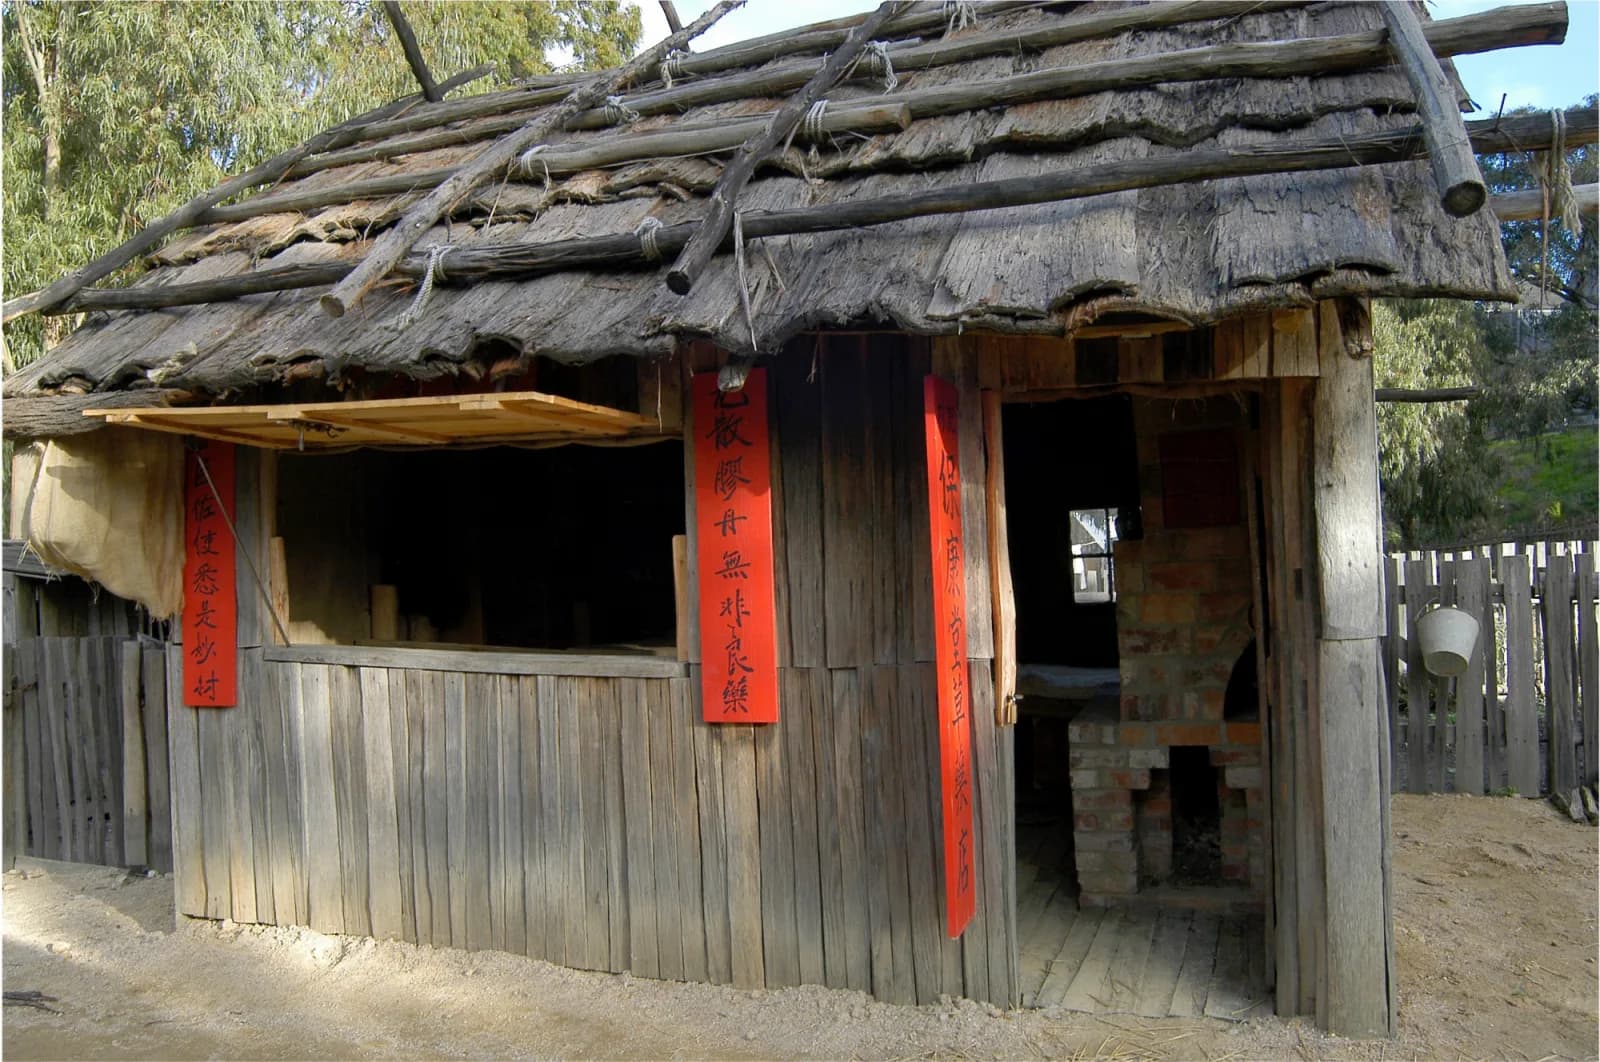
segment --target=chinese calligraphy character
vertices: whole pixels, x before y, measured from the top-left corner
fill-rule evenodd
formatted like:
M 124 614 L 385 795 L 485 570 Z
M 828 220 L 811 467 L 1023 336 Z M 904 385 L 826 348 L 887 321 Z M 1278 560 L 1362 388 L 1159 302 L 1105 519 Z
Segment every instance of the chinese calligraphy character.
M 958 518 L 960 511 L 960 492 L 959 471 L 955 456 L 947 451 L 943 456 L 939 472 L 939 481 L 941 493 L 941 504 L 944 514 L 953 519 Z
M 210 598 L 203 598 L 200 603 L 193 622 L 196 629 L 202 628 L 216 630 L 215 621 L 217 614 Z
M 727 458 L 719 461 L 713 482 L 713 490 L 721 496 L 724 501 L 730 501 L 742 485 L 747 485 L 752 481 L 742 473 L 742 456 Z
M 749 519 L 748 515 L 738 514 L 732 507 L 725 509 L 721 517 L 716 524 L 722 536 L 726 537 L 737 535 L 739 531 L 738 523 Z
M 194 662 L 198 665 L 208 663 L 216 654 L 217 645 L 214 639 L 204 636 L 199 636 L 189 650 Z
M 215 518 L 217 511 L 209 494 L 201 493 L 195 496 L 191 505 L 191 515 L 196 523 Z
M 745 619 L 751 614 L 745 603 L 742 588 L 735 588 L 733 595 L 722 599 L 720 603 L 719 617 L 731 619 L 730 629 L 743 627 Z
M 963 561 L 962 539 L 956 531 L 952 530 L 947 536 L 945 542 L 945 559 L 946 563 L 945 582 L 947 589 L 953 591 L 959 586 L 962 573 Z
M 971 808 L 971 800 L 970 767 L 964 749 L 959 751 L 959 757 L 955 770 L 952 791 L 954 804 L 959 809 Z
M 756 669 L 748 663 L 748 655 L 744 652 L 742 638 L 734 628 L 730 627 L 730 638 L 725 647 L 727 655 L 727 669 L 730 675 L 740 671 L 751 674 Z
M 220 555 L 216 545 L 217 530 L 209 528 L 203 528 L 196 531 L 193 541 L 195 555 L 209 555 L 213 556 Z
M 216 696 L 220 680 L 214 670 L 203 675 L 197 675 L 193 693 L 196 698 L 205 699 Z
M 959 863 L 958 886 L 959 891 L 964 894 L 971 889 L 971 866 L 970 833 L 969 829 L 963 828 L 958 839 Z
M 706 434 L 706 438 L 710 439 L 717 450 L 724 450 L 736 444 L 743 447 L 750 447 L 752 442 L 739 433 L 744 421 L 743 414 L 731 414 L 719 408 L 711 430 Z
M 744 674 L 731 675 L 724 687 L 722 694 L 723 710 L 725 714 L 749 714 L 749 696 L 748 679 Z
M 218 593 L 219 583 L 219 573 L 216 567 L 210 562 L 203 562 L 197 568 L 191 581 L 190 590 L 194 594 L 208 595 Z
M 725 579 L 749 579 L 750 562 L 743 560 L 742 550 L 737 549 L 723 551 L 722 558 L 723 567 L 717 570 L 715 574 Z

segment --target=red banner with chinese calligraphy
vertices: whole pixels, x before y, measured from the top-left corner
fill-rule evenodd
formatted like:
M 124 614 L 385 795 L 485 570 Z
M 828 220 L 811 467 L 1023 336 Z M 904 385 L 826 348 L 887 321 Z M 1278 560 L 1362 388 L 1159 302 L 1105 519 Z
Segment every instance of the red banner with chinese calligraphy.
M 182 629 L 184 704 L 196 707 L 225 707 L 237 704 L 236 552 L 229 524 L 234 515 L 235 449 L 231 444 L 195 439 L 185 454 L 185 559 L 183 573 L 184 597 Z
M 764 370 L 753 369 L 742 390 L 719 392 L 716 372 L 694 376 L 692 388 L 698 585 L 704 719 L 714 723 L 772 723 L 779 720 L 767 396 Z
M 944 862 L 948 936 L 959 937 L 975 912 L 975 886 L 969 669 L 967 654 L 965 571 L 958 436 L 958 394 L 951 384 L 935 376 L 927 376 L 924 389 L 924 409 L 934 606 Z

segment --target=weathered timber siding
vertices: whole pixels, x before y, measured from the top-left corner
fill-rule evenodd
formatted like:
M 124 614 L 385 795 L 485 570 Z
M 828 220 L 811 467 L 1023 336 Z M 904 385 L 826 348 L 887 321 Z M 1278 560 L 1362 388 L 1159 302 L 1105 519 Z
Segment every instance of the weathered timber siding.
M 774 727 L 710 726 L 701 721 L 698 665 L 662 679 L 497 673 L 490 653 L 479 671 L 450 671 L 455 659 L 409 667 L 404 654 L 330 650 L 242 649 L 240 706 L 217 711 L 170 707 L 179 911 L 476 949 L 508 950 L 574 967 L 756 987 L 807 983 L 865 990 L 885 1000 L 927 1003 L 945 994 L 1014 1003 L 1016 975 L 1010 731 L 994 728 L 987 593 L 971 595 L 979 889 L 978 917 L 959 941 L 945 938 L 921 380 L 936 362 L 926 340 L 842 336 L 796 340 L 771 371 L 782 718 Z M 969 585 L 987 587 L 975 356 L 951 349 L 937 366 L 962 386 Z M 254 487 L 239 492 L 241 514 L 260 504 Z M 529 670 L 507 654 L 502 671 Z

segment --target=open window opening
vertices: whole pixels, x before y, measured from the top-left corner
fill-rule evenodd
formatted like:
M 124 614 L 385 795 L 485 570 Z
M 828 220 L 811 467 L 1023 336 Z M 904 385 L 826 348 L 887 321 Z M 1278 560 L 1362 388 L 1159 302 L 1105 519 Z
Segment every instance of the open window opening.
M 367 449 L 335 455 L 281 455 L 278 464 L 276 529 L 282 540 L 290 641 L 315 644 L 422 644 L 562 650 L 630 650 L 668 655 L 675 652 L 676 604 L 672 538 L 684 532 L 684 477 L 682 441 L 669 440 L 648 445 L 386 452 Z

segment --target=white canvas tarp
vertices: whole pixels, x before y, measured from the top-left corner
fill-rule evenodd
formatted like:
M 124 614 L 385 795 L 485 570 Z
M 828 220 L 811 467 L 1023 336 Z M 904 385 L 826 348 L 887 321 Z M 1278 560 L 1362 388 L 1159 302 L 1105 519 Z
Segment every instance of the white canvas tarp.
M 14 480 L 13 489 L 27 492 L 21 536 L 45 563 L 95 581 L 115 595 L 141 603 L 155 617 L 173 616 L 182 604 L 183 526 L 182 499 L 183 443 L 177 436 L 123 428 L 109 428 L 46 442 L 29 481 Z

